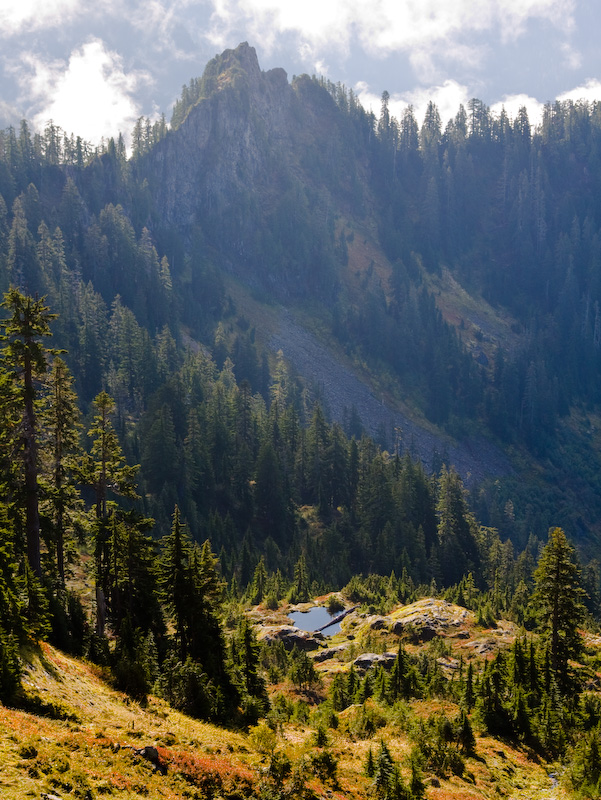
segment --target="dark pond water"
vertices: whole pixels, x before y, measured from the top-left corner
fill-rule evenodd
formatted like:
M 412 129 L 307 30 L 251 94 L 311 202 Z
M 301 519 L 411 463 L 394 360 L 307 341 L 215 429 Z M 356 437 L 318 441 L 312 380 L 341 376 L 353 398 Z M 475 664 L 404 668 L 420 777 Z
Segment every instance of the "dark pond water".
M 306 612 L 295 611 L 288 614 L 289 618 L 292 619 L 294 626 L 302 630 L 312 632 L 316 630 L 329 622 L 332 618 L 326 608 L 322 607 L 314 607 Z M 340 623 L 337 623 L 323 630 L 324 635 L 332 635 L 340 631 Z

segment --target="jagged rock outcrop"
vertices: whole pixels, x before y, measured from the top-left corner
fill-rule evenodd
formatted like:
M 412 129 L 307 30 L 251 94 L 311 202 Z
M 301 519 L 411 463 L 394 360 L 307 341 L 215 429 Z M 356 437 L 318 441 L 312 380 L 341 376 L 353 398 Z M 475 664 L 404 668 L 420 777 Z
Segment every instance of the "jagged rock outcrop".
M 183 228 L 195 224 L 200 209 L 209 209 L 215 204 L 224 205 L 225 199 L 252 183 L 254 187 L 267 184 L 266 175 L 272 175 L 273 166 L 269 161 L 285 159 L 285 151 L 277 145 L 285 138 L 290 110 L 294 95 L 284 70 L 279 68 L 265 72 L 261 72 L 255 49 L 243 42 L 234 50 L 227 50 L 206 66 L 208 96 L 200 99 L 190 110 L 183 124 L 161 141 L 152 155 L 153 171 L 157 177 L 155 197 L 164 220 Z
M 333 218 L 343 208 L 352 204 L 358 185 L 367 185 L 365 178 L 357 176 L 362 169 L 344 139 L 348 137 L 348 122 L 328 92 L 304 74 L 290 84 L 282 68 L 262 72 L 254 49 L 244 42 L 234 49 L 226 51 L 208 63 L 201 81 L 203 95 L 188 111 L 184 121 L 156 145 L 137 165 L 141 177 L 146 178 L 154 202 L 154 219 L 156 226 L 175 226 L 190 243 L 199 237 L 219 254 L 220 267 L 229 270 L 249 285 L 266 287 L 280 299 L 308 295 L 334 288 L 337 282 Z

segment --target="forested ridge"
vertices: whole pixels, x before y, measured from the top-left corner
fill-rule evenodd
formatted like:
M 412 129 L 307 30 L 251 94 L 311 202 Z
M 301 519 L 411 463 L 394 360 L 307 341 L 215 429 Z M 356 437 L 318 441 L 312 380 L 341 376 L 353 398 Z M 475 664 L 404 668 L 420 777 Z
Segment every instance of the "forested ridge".
M 373 736 L 398 705 L 417 698 L 455 703 L 458 717 L 414 724 L 411 764 L 396 765 L 383 739 L 364 765 L 376 797 L 423 797 L 423 773 L 462 775 L 475 747 L 472 725 L 569 764 L 570 786 L 590 795 L 598 791 L 599 699 L 595 690 L 597 656 L 582 637 L 583 626 L 594 631 L 599 616 L 597 423 L 599 407 L 601 326 L 598 158 L 601 118 L 597 104 L 564 102 L 546 106 L 542 124 L 533 130 L 523 109 L 514 121 L 473 99 L 444 129 L 433 103 L 420 127 L 410 108 L 399 121 L 390 116 L 386 92 L 378 116 L 364 110 L 351 90 L 305 75 L 288 84 L 281 69 L 261 74 L 252 49 L 245 44 L 214 59 L 177 101 L 171 122 L 139 120 L 128 159 L 122 137 L 94 148 L 51 124 L 39 135 L 26 125 L 0 132 L 1 409 L 0 700 L 53 714 L 20 681 L 24 648 L 43 640 L 102 666 L 113 685 L 143 703 L 151 691 L 195 717 L 253 730 L 258 742 L 303 710 L 272 690 L 282 680 L 309 694 L 320 680 L 305 652 L 259 643 L 245 612 L 252 606 L 275 610 L 331 592 L 373 614 L 432 595 L 472 611 L 482 628 L 507 619 L 517 628 L 511 647 L 460 669 L 460 680 L 449 680 L 438 664 L 442 652 L 414 653 L 410 631 L 400 640 L 393 670 L 346 671 L 322 687 L 315 737 L 322 754 L 310 767 L 326 783 L 337 773 L 326 732 L 353 703 L 363 707 L 361 736 Z M 238 310 L 229 289 L 234 283 L 260 303 L 283 303 L 319 321 L 346 354 L 448 436 L 486 435 L 514 459 L 515 475 L 467 489 L 443 451 L 424 464 L 388 430 L 374 442 L 354 408 L 340 421 L 331 420 L 318 388 L 297 377 L 284 352 L 270 352 L 257 324 Z M 450 314 L 438 280 L 446 270 L 475 300 L 511 320 L 510 340 Z M 291 771 L 270 744 L 270 796 L 281 796 Z M 78 575 L 89 559 L 93 595 L 82 593 Z M 176 155 L 190 178 L 169 171 Z M 379 263 L 359 258 L 368 242 Z

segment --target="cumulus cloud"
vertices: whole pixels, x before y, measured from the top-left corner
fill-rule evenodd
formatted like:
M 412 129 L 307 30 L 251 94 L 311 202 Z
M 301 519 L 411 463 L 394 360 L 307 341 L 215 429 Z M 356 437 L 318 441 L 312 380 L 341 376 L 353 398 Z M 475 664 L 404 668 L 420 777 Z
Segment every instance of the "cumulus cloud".
M 561 101 L 565 100 L 582 101 L 588 102 L 601 101 L 601 81 L 597 79 L 588 79 L 585 83 L 579 86 L 560 94 L 557 99 Z
M 422 124 L 429 101 L 434 102 L 438 108 L 443 126 L 455 116 L 461 104 L 465 106 L 470 98 L 467 87 L 452 80 L 446 80 L 442 84 L 391 95 L 388 106 L 391 114 L 399 120 L 408 106 L 412 105 L 417 122 Z M 381 96 L 377 95 L 371 91 L 367 84 L 359 83 L 355 88 L 358 97 L 363 106 L 378 115 L 381 107 Z
M 85 13 L 88 3 L 77 0 L 0 0 L 0 37 L 5 38 L 20 33 L 64 25 L 70 20 Z
M 325 48 L 347 54 L 355 39 L 370 57 L 380 57 L 399 52 L 408 54 L 418 75 L 425 80 L 431 80 L 436 62 L 451 60 L 474 64 L 481 62 L 485 51 L 481 44 L 473 40 L 474 34 L 496 33 L 504 43 L 523 35 L 530 20 L 541 20 L 551 23 L 567 34 L 573 29 L 575 0 L 440 0 L 371 0 L 370 4 L 361 0 L 305 0 L 301 3 L 284 0 L 213 0 L 212 25 L 208 35 L 215 44 L 224 44 L 232 30 L 243 25 L 262 48 L 270 53 L 275 47 L 282 33 L 291 33 L 297 36 L 299 52 L 309 53 L 314 61 L 321 57 Z M 468 35 L 473 42 L 467 43 Z
M 97 142 L 103 137 L 116 136 L 120 130 L 127 134 L 140 114 L 135 96 L 141 84 L 149 80 L 147 74 L 139 72 L 125 73 L 120 55 L 109 50 L 101 40 L 93 39 L 71 53 L 68 63 L 60 61 L 46 62 L 31 54 L 23 56 L 26 69 L 18 75 L 22 88 L 28 95 L 36 110 L 33 119 L 34 128 L 43 129 L 49 119 L 66 131 L 75 133 L 90 141 Z
M 491 106 L 491 112 L 498 116 L 501 112 L 503 108 L 511 120 L 516 120 L 519 111 L 522 107 L 526 108 L 531 126 L 535 126 L 541 122 L 543 114 L 544 104 L 535 98 L 522 93 L 520 94 L 505 95 L 502 100 L 495 103 Z
M 244 29 L 250 42 L 257 43 L 265 52 L 272 53 L 281 41 L 282 34 L 294 33 L 298 36 L 297 51 L 309 63 L 323 55 L 326 49 L 347 53 L 352 29 L 359 5 L 356 0 L 305 0 L 301 3 L 284 0 L 212 0 L 213 10 L 210 27 L 206 35 L 210 42 L 219 47 L 226 45 L 235 30 Z

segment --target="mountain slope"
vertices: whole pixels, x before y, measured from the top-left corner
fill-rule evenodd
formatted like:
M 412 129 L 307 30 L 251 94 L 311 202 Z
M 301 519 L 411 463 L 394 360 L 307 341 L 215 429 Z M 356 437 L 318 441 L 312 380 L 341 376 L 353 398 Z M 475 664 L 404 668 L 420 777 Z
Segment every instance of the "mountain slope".
M 253 48 L 243 44 L 214 58 L 177 102 L 171 127 L 137 125 L 133 158 L 128 160 L 119 141 L 95 154 L 51 128 L 34 143 L 26 125 L 0 136 L 0 254 L 2 287 L 13 283 L 47 295 L 59 316 L 57 338 L 68 351 L 84 404 L 106 385 L 117 398 L 119 417 L 135 426 L 158 399 L 166 380 L 185 357 L 186 346 L 211 350 L 220 369 L 229 357 L 237 376 L 245 375 L 269 406 L 272 375 L 280 348 L 305 380 L 296 409 L 306 424 L 315 400 L 325 400 L 333 417 L 356 435 L 369 430 L 387 450 L 414 450 L 430 471 L 449 459 L 474 486 L 489 479 L 478 496 L 480 518 L 523 544 L 559 520 L 573 537 L 594 542 L 598 534 L 600 459 L 593 434 L 601 392 L 601 245 L 596 158 L 600 128 L 597 110 L 584 104 L 559 104 L 546 110 L 542 126 L 533 131 L 522 113 L 515 122 L 474 100 L 443 129 L 433 103 L 420 127 L 409 109 L 399 121 L 391 118 L 384 95 L 379 117 L 365 111 L 347 88 L 304 75 L 288 81 L 283 70 L 261 71 Z M 139 461 L 147 445 L 142 423 L 131 457 Z M 270 328 L 266 322 L 281 305 L 281 321 Z
M 329 327 L 320 298 L 346 298 L 345 303 L 361 302 L 368 282 L 368 294 L 379 291 L 389 295 L 393 268 L 374 235 L 377 224 L 367 156 L 358 136 L 369 138 L 369 116 L 357 109 L 357 120 L 351 124 L 329 94 L 304 75 L 288 84 L 282 69 L 261 73 L 254 50 L 244 43 L 234 51 L 227 51 L 208 65 L 202 80 L 204 96 L 188 109 L 184 119 L 136 167 L 152 185 L 156 214 L 153 223 L 159 240 L 166 221 L 190 237 L 200 228 L 220 255 L 222 265 L 246 286 L 297 305 L 304 297 Z M 482 438 L 461 446 L 415 415 L 413 419 L 393 401 L 398 389 L 392 376 L 384 393 L 377 388 L 363 390 L 353 377 L 344 390 L 323 378 L 345 359 L 322 338 L 319 363 L 310 363 L 300 328 L 293 330 L 288 321 L 268 342 L 277 352 L 280 347 L 306 381 L 320 383 L 334 419 L 342 423 L 344 410 L 362 407 L 361 419 L 372 436 L 384 430 L 384 444 L 392 448 L 394 427 L 404 430 L 404 440 L 428 466 L 434 453 L 447 454 L 464 477 L 498 476 L 511 469 L 499 452 Z M 366 395 L 378 393 L 384 410 L 368 400 Z M 364 373 L 364 380 L 378 382 L 375 371 Z M 261 312 L 257 311 L 257 327 L 261 327 Z
M 406 719 L 424 721 L 443 714 L 452 719 L 459 709 L 453 701 L 415 700 L 405 706 L 405 723 L 400 724 L 390 713 L 369 700 L 363 710 L 377 720 L 377 733 L 361 731 L 360 706 L 352 706 L 340 714 L 338 727 L 328 727 L 328 745 L 315 746 L 315 728 L 321 717 L 280 719 L 277 734 L 271 742 L 264 723 L 246 733 L 221 728 L 184 716 L 152 696 L 144 708 L 108 686 L 102 679 L 99 669 L 71 658 L 44 644 L 38 655 L 30 654 L 24 682 L 28 694 L 40 697 L 35 714 L 0 706 L 0 788 L 6 800 L 20 800 L 32 796 L 93 798 L 108 796 L 130 800 L 141 797 L 171 798 L 220 796 L 225 798 L 264 797 L 267 792 L 280 792 L 279 796 L 360 798 L 366 795 L 373 781 L 363 773 L 369 750 L 376 751 L 378 742 L 385 739 L 395 760 L 402 762 L 405 775 L 412 741 Z M 465 773 L 456 776 L 447 770 L 427 780 L 426 798 L 460 799 L 499 796 L 511 798 L 529 795 L 557 800 L 569 796 L 548 774 L 554 770 L 527 749 L 478 734 L 473 755 L 466 759 Z M 488 645 L 488 653 L 511 643 L 511 635 L 503 640 L 498 630 L 479 630 L 474 624 L 473 613 L 431 598 L 396 610 L 386 618 L 354 614 L 346 633 L 335 637 L 334 642 L 347 648 L 353 641 L 357 660 L 367 643 L 384 634 L 386 624 L 423 620 L 425 612 L 438 625 L 437 638 L 468 651 L 473 641 L 454 638 L 459 617 L 463 632 Z M 283 688 L 288 703 L 298 702 L 299 709 L 323 695 L 324 684 L 312 693 L 280 685 L 273 687 L 275 703 L 282 707 Z M 314 659 L 327 687 L 335 674 L 348 670 L 340 652 L 328 660 Z M 280 785 L 270 765 L 275 751 L 289 759 L 293 772 Z M 335 780 L 318 770 L 314 756 L 329 752 L 335 763 Z M 438 660 L 454 665 L 458 650 Z M 253 615 L 258 622 L 266 612 L 256 608 Z M 411 650 L 429 650 L 426 644 Z

